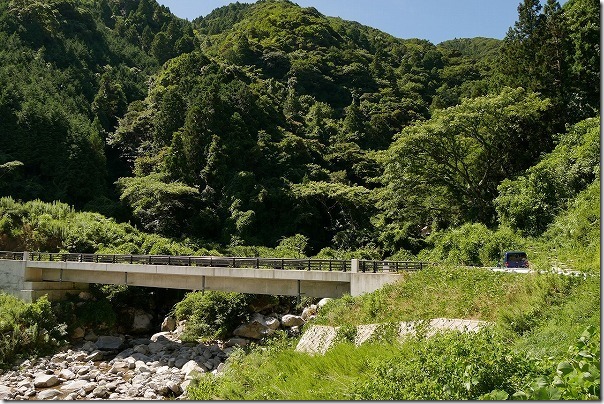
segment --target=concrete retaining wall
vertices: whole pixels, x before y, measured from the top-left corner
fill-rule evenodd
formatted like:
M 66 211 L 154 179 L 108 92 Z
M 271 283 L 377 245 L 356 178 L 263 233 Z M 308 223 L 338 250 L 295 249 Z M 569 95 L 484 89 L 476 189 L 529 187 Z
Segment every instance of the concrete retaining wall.
M 6 293 L 22 298 L 21 292 L 24 288 L 25 261 L 0 260 L 0 290 Z

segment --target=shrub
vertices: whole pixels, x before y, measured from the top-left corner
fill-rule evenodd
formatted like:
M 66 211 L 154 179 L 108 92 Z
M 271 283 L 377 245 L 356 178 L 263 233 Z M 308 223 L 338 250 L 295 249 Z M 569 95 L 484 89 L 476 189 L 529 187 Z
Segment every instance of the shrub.
M 387 361 L 375 364 L 374 377 L 356 386 L 354 392 L 354 399 L 361 400 L 454 400 L 477 399 L 482 395 L 497 389 L 506 390 L 520 386 L 523 379 L 534 372 L 533 366 L 524 356 L 511 350 L 507 341 L 487 328 L 477 333 L 462 334 L 457 332 L 440 333 L 428 338 L 416 337 L 408 338 L 403 345 L 399 346 L 397 355 Z
M 59 324 L 50 304 L 45 295 L 33 303 L 27 303 L 10 295 L 0 293 L 0 367 L 9 367 L 17 358 L 50 353 L 55 349 L 65 343 L 64 339 L 66 332 L 66 324 Z
M 556 362 L 549 358 L 545 360 L 551 370 L 548 375 L 539 377 L 530 382 L 524 389 L 516 391 L 511 397 L 512 399 L 535 400 L 600 400 L 600 331 L 594 326 L 588 326 L 574 345 L 569 347 L 566 357 L 561 362 Z M 511 396 L 505 390 L 495 390 L 482 396 L 483 399 L 505 400 Z
M 175 306 L 174 312 L 178 320 L 187 320 L 187 324 L 186 329 L 181 338 L 187 341 L 194 341 L 202 337 L 215 339 L 221 339 L 227 336 L 239 325 L 249 319 L 248 307 L 249 305 L 249 295 L 231 292 L 208 291 L 206 292 L 194 292 L 187 294 L 185 298 Z

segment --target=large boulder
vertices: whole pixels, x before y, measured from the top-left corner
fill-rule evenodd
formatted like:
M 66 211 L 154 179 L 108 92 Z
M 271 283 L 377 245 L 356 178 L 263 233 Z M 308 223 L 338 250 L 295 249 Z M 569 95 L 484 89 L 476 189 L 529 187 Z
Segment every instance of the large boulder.
M 330 301 L 334 299 L 330 298 L 322 298 L 317 304 L 318 309 L 320 309 L 324 306 Z
M 96 345 L 99 350 L 119 350 L 123 345 L 125 340 L 123 336 L 99 336 L 96 342 Z
M 137 334 L 149 332 L 152 327 L 152 322 L 153 316 L 150 314 L 140 309 L 135 309 L 132 314 L 133 318 L 132 323 L 130 327 L 130 331 Z
M 12 390 L 10 387 L 2 385 L 0 385 L 0 400 L 9 400 L 12 398 L 13 394 Z
M 43 388 L 52 387 L 58 384 L 59 384 L 59 382 L 58 378 L 54 375 L 42 374 L 37 374 L 34 380 L 34 386 L 37 388 Z

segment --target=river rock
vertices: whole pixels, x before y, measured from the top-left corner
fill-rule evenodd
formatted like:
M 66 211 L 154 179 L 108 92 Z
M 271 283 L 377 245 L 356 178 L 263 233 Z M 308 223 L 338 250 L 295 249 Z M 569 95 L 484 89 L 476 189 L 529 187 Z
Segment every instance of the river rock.
M 109 396 L 109 392 L 107 388 L 104 386 L 98 386 L 92 391 L 91 396 L 94 398 L 106 398 Z
M 7 386 L 1 385 L 0 386 L 0 400 L 10 400 L 12 397 L 13 393 L 11 388 Z
M 176 320 L 174 317 L 168 316 L 163 321 L 161 325 L 161 331 L 164 332 L 166 331 L 171 332 L 175 330 L 177 325 Z
M 182 392 L 181 386 L 176 382 L 172 380 L 170 380 L 166 383 L 166 387 L 171 391 L 176 394 L 181 394 Z
M 147 354 L 149 351 L 148 346 L 143 344 L 140 344 L 133 347 L 133 352 L 137 352 L 143 354 Z
M 37 374 L 34 381 L 34 386 L 37 388 L 41 388 L 52 387 L 60 383 L 57 377 L 53 375 L 43 374 Z
M 287 327 L 298 326 L 303 325 L 305 322 L 303 318 L 299 316 L 287 314 L 282 317 L 281 321 L 282 325 Z
M 225 344 L 226 347 L 239 346 L 245 346 L 249 344 L 249 340 L 248 339 L 233 337 L 234 338 L 230 338 Z
M 150 339 L 151 342 L 154 342 L 159 343 L 171 341 L 173 339 L 170 337 L 173 337 L 171 332 L 163 331 L 165 332 L 160 332 L 152 335 Z
M 80 327 L 76 327 L 72 332 L 70 336 L 73 339 L 80 339 L 84 337 L 85 335 L 85 330 Z
M 125 372 L 129 370 L 130 369 L 130 365 L 125 361 L 118 361 L 114 362 L 109 372 L 114 374 L 120 372 Z
M 133 321 L 129 330 L 133 333 L 142 333 L 147 332 L 151 330 L 151 324 L 153 317 L 152 315 L 144 311 L 139 309 L 135 309 L 133 315 Z
M 301 315 L 302 319 L 303 319 L 306 321 L 307 321 L 311 318 L 317 314 L 317 305 L 311 305 L 308 307 L 304 308 L 304 309 Z
M 46 400 L 51 399 L 60 395 L 63 394 L 61 391 L 54 389 L 48 389 L 50 390 L 46 390 L 39 392 L 36 397 L 40 400 Z
M 98 339 L 98 337 L 93 330 L 89 330 L 84 337 L 84 340 L 94 342 Z
M 69 369 L 64 369 L 60 371 L 59 376 L 60 377 L 66 380 L 71 380 L 75 379 L 76 376 L 74 372 L 73 372 Z
M 96 350 L 92 352 L 84 359 L 87 361 L 99 361 L 103 359 L 104 358 L 104 354 L 102 351 Z
M 330 298 L 322 298 L 317 304 L 317 308 L 320 309 L 328 303 L 330 301 L 334 299 Z
M 92 341 L 88 341 L 84 343 L 82 347 L 82 350 L 89 352 L 91 352 L 98 349 L 97 345 L 93 342 Z M 96 340 L 98 337 L 94 339 Z
M 266 318 L 262 315 L 256 312 L 249 323 L 243 324 L 233 331 L 233 335 L 242 337 L 247 338 L 260 339 L 274 332 L 274 330 L 268 326 Z M 274 322 L 271 321 L 271 325 L 274 326 Z
M 193 374 L 198 373 L 203 373 L 207 370 L 198 365 L 198 363 L 193 360 L 189 360 L 185 365 L 184 364 L 181 370 L 185 375 L 185 377 L 191 377 Z
M 61 391 L 66 392 L 70 392 L 77 391 L 84 388 L 84 387 L 88 385 L 89 382 L 84 380 L 76 380 L 71 382 L 63 384 L 60 388 Z
M 121 336 L 99 336 L 96 342 L 97 348 L 100 350 L 119 350 L 122 346 L 124 342 L 124 338 Z

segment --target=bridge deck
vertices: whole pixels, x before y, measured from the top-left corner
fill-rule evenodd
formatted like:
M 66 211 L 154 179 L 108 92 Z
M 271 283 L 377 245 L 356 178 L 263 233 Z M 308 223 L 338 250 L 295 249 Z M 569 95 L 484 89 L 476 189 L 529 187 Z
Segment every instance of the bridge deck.
M 0 266 L 2 261 L 23 262 L 23 281 L 38 288 L 36 295 L 40 295 L 42 286 L 45 282 L 48 290 L 65 290 L 50 283 L 57 282 L 70 282 L 76 285 L 95 283 L 112 284 L 193 290 L 214 290 L 261 294 L 324 297 L 340 297 L 345 294 L 357 295 L 376 290 L 385 284 L 400 280 L 400 273 L 422 269 L 426 264 L 422 262 L 303 259 L 246 257 L 177 256 L 110 254 L 49 253 L 41 252 L 0 252 Z

